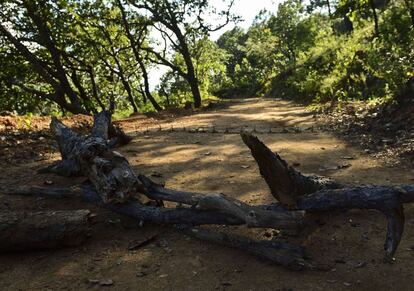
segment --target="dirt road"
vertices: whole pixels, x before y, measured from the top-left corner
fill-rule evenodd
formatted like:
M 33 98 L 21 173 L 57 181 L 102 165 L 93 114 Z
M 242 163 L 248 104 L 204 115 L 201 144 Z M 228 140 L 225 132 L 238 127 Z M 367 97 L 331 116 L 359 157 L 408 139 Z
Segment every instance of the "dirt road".
M 21 254 L 0 255 L 0 290 L 268 290 L 411 290 L 414 283 L 412 274 L 414 266 L 414 207 L 407 206 L 405 232 L 393 265 L 384 264 L 381 258 L 386 226 L 385 218 L 377 212 L 355 210 L 331 215 L 319 229 L 308 236 L 303 242 L 314 260 L 329 267 L 329 271 L 293 272 L 270 264 L 236 250 L 221 247 L 187 237 L 168 226 L 162 227 L 148 224 L 138 228 L 138 223 L 76 201 L 51 201 L 42 199 L 5 197 L 0 194 L 0 209 L 73 209 L 88 208 L 97 214 L 91 238 L 82 248 Z M 363 149 L 350 146 L 349 140 L 316 130 L 314 117 L 302 107 L 286 101 L 263 99 L 233 100 L 214 109 L 176 119 L 148 120 L 141 118 L 132 119 L 125 124 L 126 129 L 140 131 L 129 145 L 119 149 L 129 160 L 137 172 L 153 176 L 155 180 L 166 182 L 167 187 L 205 192 L 221 192 L 252 204 L 268 203 L 273 201 L 253 159 L 236 131 L 246 126 L 259 132 L 258 136 L 271 148 L 303 172 L 329 176 L 346 183 L 413 183 L 414 170 L 388 167 L 364 153 Z M 38 175 L 35 170 L 59 157 L 55 151 L 45 160 L 35 162 L 28 160 L 17 165 L 1 164 L 0 186 L 23 184 L 43 184 L 45 180 L 53 181 L 53 186 L 73 184 L 74 180 L 48 175 Z M 154 234 L 158 235 L 155 241 L 137 250 L 128 251 L 128 242 Z M 239 230 L 244 234 L 263 239 L 273 234 L 268 230 Z M 109 286 L 100 286 L 95 280 L 106 280 Z M 231 229 L 217 226 L 221 230 Z M 208 132 L 214 128 L 216 133 Z

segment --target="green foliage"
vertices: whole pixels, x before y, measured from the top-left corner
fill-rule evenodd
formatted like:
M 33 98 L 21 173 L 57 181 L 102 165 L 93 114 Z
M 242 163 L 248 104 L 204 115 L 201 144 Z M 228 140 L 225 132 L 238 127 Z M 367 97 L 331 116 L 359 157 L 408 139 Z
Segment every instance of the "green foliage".
M 264 93 L 268 96 L 291 98 L 305 102 L 317 102 L 355 100 L 374 100 L 378 99 L 389 100 L 395 97 L 410 77 L 414 76 L 414 29 L 414 19 L 411 18 L 406 1 L 399 0 L 387 5 L 387 1 L 351 0 L 342 0 L 337 3 L 330 1 L 328 15 L 315 12 L 316 6 L 326 9 L 327 1 L 313 1 L 308 8 L 308 14 L 304 14 L 304 9 L 300 1 L 289 0 L 279 5 L 278 13 L 252 25 L 247 34 L 237 29 L 222 35 L 217 43 L 231 54 L 227 66 L 227 73 L 232 82 L 232 93 L 242 90 L 259 95 Z M 378 18 L 378 32 L 374 27 L 373 16 L 374 10 Z
M 229 55 L 224 50 L 219 48 L 217 44 L 213 42 L 206 37 L 196 41 L 190 48 L 191 55 L 193 56 L 193 62 L 198 83 L 203 99 L 209 98 L 227 82 L 226 69 L 225 63 L 227 60 Z M 190 88 L 188 82 L 181 76 L 169 70 L 163 77 L 158 91 L 167 98 L 160 102 L 166 107 L 184 107 L 190 102 L 192 97 Z M 185 63 L 181 54 L 175 54 L 173 62 L 176 66 L 185 67 Z
M 226 98 L 244 96 L 271 96 L 296 99 L 305 102 L 315 102 L 357 100 L 390 100 L 396 97 L 409 78 L 414 78 L 414 9 L 412 0 L 341 0 L 337 1 L 313 0 L 306 3 L 300 0 L 287 0 L 279 4 L 277 13 L 261 11 L 249 29 L 245 30 L 237 26 L 226 32 L 215 42 L 209 40 L 208 35 L 217 19 L 236 19 L 229 11 L 217 12 L 207 0 L 100 0 L 96 1 L 60 0 L 5 0 L 1 2 L 0 22 L 0 111 L 7 110 L 19 113 L 54 114 L 58 112 L 91 113 L 113 101 L 117 103 L 117 117 L 123 117 L 134 111 L 151 111 L 171 107 L 187 107 L 214 96 Z M 169 69 L 154 92 L 149 91 L 148 72 L 161 64 Z

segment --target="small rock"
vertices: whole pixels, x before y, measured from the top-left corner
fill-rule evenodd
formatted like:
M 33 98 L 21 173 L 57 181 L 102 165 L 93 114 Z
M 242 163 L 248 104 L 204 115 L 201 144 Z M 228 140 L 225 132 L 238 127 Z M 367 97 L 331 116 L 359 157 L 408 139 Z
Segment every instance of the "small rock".
M 241 168 L 246 169 L 250 167 L 249 165 L 242 165 Z
M 199 268 L 203 266 L 204 265 L 200 257 L 201 256 L 196 255 L 198 256 L 193 257 L 189 262 L 193 267 Z
M 168 274 L 163 274 L 159 275 L 159 278 L 164 278 L 168 277 Z
M 157 238 L 158 234 L 153 234 L 153 235 L 146 237 L 142 239 L 136 240 L 129 242 L 128 249 L 131 250 L 135 250 L 146 245 L 147 245 L 152 242 Z
M 341 159 L 349 160 L 353 160 L 355 158 L 351 156 L 342 156 Z
M 347 282 L 344 282 L 343 285 L 348 287 L 351 286 L 352 286 L 352 284 Z
M 52 185 L 53 183 L 53 181 L 49 180 L 45 180 L 44 183 L 46 185 Z
M 366 266 L 366 262 L 361 262 L 357 264 L 354 266 L 355 269 L 362 268 Z
M 351 167 L 353 165 L 349 163 L 347 164 L 343 164 L 338 166 L 338 169 L 342 169 Z
M 109 218 L 107 221 L 108 223 L 113 224 L 118 224 L 122 221 L 118 218 L 115 218 L 113 219 Z
M 103 279 L 99 281 L 99 285 L 104 286 L 110 286 L 114 284 L 113 280 L 111 279 Z
M 211 152 L 208 152 L 204 153 L 205 156 L 207 156 L 211 155 Z
M 135 275 L 138 277 L 143 277 L 147 275 L 145 272 L 139 272 Z
M 100 281 L 97 279 L 88 279 L 88 282 L 91 284 L 98 284 Z
M 98 216 L 98 214 L 96 213 L 90 213 L 89 216 L 89 218 L 94 218 Z

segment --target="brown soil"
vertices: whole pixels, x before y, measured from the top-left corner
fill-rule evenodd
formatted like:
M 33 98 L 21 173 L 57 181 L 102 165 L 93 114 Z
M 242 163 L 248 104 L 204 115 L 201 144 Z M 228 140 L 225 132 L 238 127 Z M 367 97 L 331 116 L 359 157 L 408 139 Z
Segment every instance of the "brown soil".
M 312 258 L 319 263 L 329 266 L 329 271 L 315 271 L 295 272 L 273 265 L 239 251 L 196 240 L 181 234 L 172 227 L 146 224 L 138 228 L 138 222 L 127 219 L 78 201 L 11 197 L 0 194 L 0 209 L 89 209 L 96 214 L 91 238 L 81 248 L 25 253 L 0 255 L 0 290 L 215 290 L 374 290 L 411 290 L 414 282 L 412 271 L 414 264 L 414 208 L 406 206 L 406 229 L 394 264 L 384 264 L 382 260 L 386 223 L 382 215 L 374 211 L 353 211 L 330 214 L 326 222 L 303 241 Z M 413 183 L 414 170 L 402 166 L 390 167 L 366 154 L 363 148 L 349 145 L 351 141 L 317 129 L 313 115 L 302 107 L 286 101 L 263 99 L 236 100 L 215 106 L 210 110 L 176 118 L 165 116 L 158 118 L 135 117 L 120 123 L 128 132 L 139 131 L 132 143 L 118 150 L 126 156 L 137 172 L 152 175 L 156 180 L 165 182 L 168 187 L 206 192 L 221 192 L 253 204 L 269 203 L 273 200 L 253 160 L 236 131 L 245 126 L 258 131 L 258 136 L 271 148 L 292 163 L 297 163 L 299 171 L 329 176 L 346 183 Z M 47 180 L 54 186 L 70 185 L 83 180 L 36 174 L 36 170 L 60 158 L 47 132 L 33 132 L 23 137 L 12 136 L 4 131 L 0 135 L 1 165 L 0 187 L 13 187 L 19 185 L 41 185 Z M 128 243 L 154 234 L 159 234 L 154 242 L 133 251 L 128 250 Z M 268 230 L 243 230 L 239 232 L 267 240 Z M 219 128 L 218 133 L 201 132 L 199 128 L 213 128 Z M 110 286 L 101 286 L 94 280 L 107 280 Z
M 331 104 L 330 108 L 326 114 L 322 114 L 318 116 L 322 124 L 325 131 L 330 131 L 334 134 L 338 135 L 347 136 L 350 140 L 354 140 L 354 144 L 364 148 L 365 152 L 370 153 L 375 157 L 381 159 L 390 165 L 404 163 L 411 166 L 414 162 L 414 103 L 411 99 L 400 103 L 392 102 L 385 103 L 381 105 L 368 103 L 360 101 L 350 102 L 340 104 Z

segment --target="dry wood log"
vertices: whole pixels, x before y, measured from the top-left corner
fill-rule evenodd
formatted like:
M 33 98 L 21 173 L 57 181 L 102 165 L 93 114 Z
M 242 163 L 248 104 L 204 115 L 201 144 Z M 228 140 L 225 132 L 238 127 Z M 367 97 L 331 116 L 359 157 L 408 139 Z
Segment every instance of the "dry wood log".
M 185 218 L 189 224 L 199 225 L 203 222 L 211 221 L 215 223 L 220 221 L 216 218 L 208 218 L 208 214 L 221 213 L 217 217 L 225 222 L 229 220 L 234 224 L 235 218 L 239 218 L 237 224 L 246 224 L 251 227 L 298 228 L 302 225 L 303 211 L 290 212 L 282 209 L 275 211 L 269 211 L 258 207 L 250 206 L 240 201 L 218 194 L 208 195 L 193 193 L 180 192 L 172 190 L 164 189 L 144 176 L 137 177 L 126 159 L 118 153 L 111 150 L 107 142 L 110 119 L 108 112 L 104 111 L 95 116 L 91 135 L 85 137 L 77 134 L 56 119 L 51 120 L 51 128 L 56 137 L 62 157 L 61 168 L 69 168 L 64 174 L 82 175 L 88 178 L 104 203 L 126 202 L 132 198 L 141 198 L 140 193 L 154 200 L 166 200 L 195 206 L 194 210 L 156 210 L 158 211 L 148 209 L 143 220 L 168 222 L 169 218 L 173 219 L 168 223 L 174 223 Z M 202 221 L 196 214 L 193 219 L 189 218 L 189 213 L 194 213 L 198 210 L 204 210 Z M 134 205 L 135 210 L 140 209 L 144 213 L 144 208 Z M 124 209 L 117 205 L 112 207 L 116 209 Z M 183 218 L 178 217 L 183 214 Z
M 237 235 L 220 232 L 216 232 L 201 228 L 192 228 L 185 231 L 185 233 L 198 239 L 207 241 L 221 245 L 242 250 L 252 254 L 256 256 L 286 267 L 292 270 L 315 269 L 308 261 L 305 251 L 303 247 L 284 242 L 274 241 L 260 241 Z
M 146 189 L 146 195 L 150 198 L 156 200 L 170 201 L 190 205 L 195 209 L 200 210 L 218 211 L 237 217 L 249 227 L 276 228 L 292 228 L 296 229 L 302 226 L 304 212 L 300 211 L 286 211 L 282 209 L 274 210 L 268 210 L 263 207 L 249 205 L 243 202 L 221 194 L 204 194 L 192 192 L 187 192 L 167 189 L 155 183 L 145 176 L 141 175 L 138 177 Z
M 54 117 L 51 122 L 51 128 L 58 143 L 60 152 L 62 157 L 62 161 L 48 168 L 47 171 L 56 173 L 65 176 L 84 176 L 88 178 L 94 186 L 104 202 L 124 202 L 133 196 L 140 198 L 140 193 L 144 190 L 128 162 L 123 156 L 116 152 L 111 150 L 110 145 L 111 141 L 108 142 L 108 130 L 110 123 L 110 116 L 108 112 L 104 111 L 95 116 L 91 135 L 87 136 L 82 136 L 74 132 Z
M 104 207 L 120 213 L 134 217 L 140 220 L 153 222 L 197 225 L 204 224 L 221 224 L 236 225 L 245 224 L 252 227 L 295 227 L 302 224 L 303 211 L 321 213 L 338 209 L 349 209 L 354 208 L 379 210 L 385 214 L 388 220 L 388 230 L 385 246 L 387 260 L 391 259 L 400 242 L 404 224 L 403 203 L 414 202 L 414 186 L 375 186 L 347 187 L 324 177 L 306 176 L 291 167 L 278 155 L 265 146 L 257 137 L 247 133 L 242 133 L 242 139 L 250 149 L 259 166 L 260 172 L 269 186 L 272 194 L 280 202 L 282 207 L 264 206 L 252 206 L 220 194 L 207 195 L 198 193 L 178 191 L 164 188 L 144 176 L 136 176 L 124 157 L 110 149 L 111 145 L 108 141 L 108 126 L 110 119 L 104 111 L 96 116 L 91 135 L 84 137 L 73 132 L 56 119 L 52 121 L 51 128 L 55 133 L 62 156 L 61 168 L 69 169 L 64 173 L 84 175 L 93 185 L 92 191 L 84 191 L 87 199 L 94 202 L 103 203 Z M 166 200 L 188 205 L 191 208 L 168 209 L 146 205 L 133 200 L 138 198 L 139 192 L 154 200 Z M 219 235 L 222 241 L 229 241 L 225 237 Z M 233 244 L 243 249 L 243 244 Z
M 243 141 L 249 148 L 259 167 L 260 173 L 265 180 L 269 187 L 273 196 L 284 206 L 288 208 L 294 208 L 298 197 L 315 192 L 322 189 L 330 189 L 341 188 L 340 184 L 328 178 L 314 175 L 305 176 L 291 166 L 276 153 L 273 152 L 255 136 L 244 131 L 241 135 Z
M 331 211 L 339 209 L 375 209 L 380 211 L 387 217 L 387 233 L 384 246 L 385 252 L 385 261 L 392 261 L 396 250 L 400 242 L 404 228 L 404 218 L 403 203 L 409 203 L 414 202 L 414 185 L 384 186 L 370 186 L 372 185 L 345 188 L 345 186 L 324 178 L 312 176 L 305 176 L 291 167 L 278 155 L 265 146 L 257 137 L 247 133 L 241 133 L 242 139 L 251 150 L 254 157 L 259 166 L 260 172 L 264 178 L 276 199 L 280 200 L 282 206 L 287 206 L 292 209 L 303 210 L 314 212 L 323 211 Z
M 124 203 L 103 203 L 101 198 L 92 185 L 87 184 L 77 187 L 56 188 L 42 187 L 19 187 L 15 189 L 3 189 L 2 193 L 10 195 L 37 196 L 60 199 L 63 198 L 80 197 L 86 202 L 99 204 L 106 208 L 118 213 L 132 217 L 140 221 L 146 222 L 168 224 L 183 224 L 192 226 L 213 224 L 222 225 L 246 225 L 246 220 L 244 214 L 238 216 L 232 213 L 236 212 L 231 206 L 232 200 L 229 200 L 229 209 L 213 204 L 210 206 L 201 208 L 197 207 L 185 208 L 180 207 L 176 208 L 163 208 L 150 205 L 143 205 L 135 201 L 128 201 Z M 241 202 L 240 203 L 255 213 L 251 216 L 257 216 L 258 222 L 250 227 L 298 229 L 302 226 L 303 211 L 288 211 L 276 205 L 267 205 L 249 206 Z M 185 204 L 191 202 L 184 197 L 189 194 L 200 197 L 206 196 L 206 201 L 224 196 L 223 201 L 227 201 L 225 195 L 215 194 L 208 196 L 203 194 L 182 192 L 164 188 L 154 183 L 147 177 L 140 175 L 140 177 L 146 184 L 151 183 L 151 187 L 148 187 L 147 192 L 149 197 L 155 200 L 173 201 Z M 233 199 L 236 209 L 239 202 Z M 217 203 L 221 203 L 220 199 Z
M 414 185 L 384 186 L 371 186 L 369 185 L 350 188 L 331 190 L 322 190 L 300 198 L 297 202 L 297 209 L 312 211 L 331 211 L 337 209 L 375 209 L 382 212 L 387 217 L 387 233 L 384 246 L 385 252 L 385 261 L 392 261 L 396 250 L 401 240 L 404 228 L 404 218 L 403 203 L 407 203 L 414 202 Z
M 186 233 L 197 238 L 238 249 L 242 250 L 293 270 L 301 270 L 305 268 L 312 268 L 312 266 L 306 259 L 304 248 L 287 243 L 266 241 L 257 241 L 234 235 L 214 232 L 203 229 L 197 229 L 193 228 L 189 231 L 188 226 L 215 224 L 213 225 L 241 225 L 246 223 L 242 218 L 217 211 L 203 210 L 191 208 L 187 208 L 169 209 L 145 205 L 132 201 L 124 203 L 111 203 L 101 204 L 105 208 L 120 214 L 134 218 L 140 221 L 150 222 L 160 224 L 177 224 L 181 230 L 186 230 Z M 79 187 L 61 188 L 30 187 L 26 188 L 21 188 L 6 191 L 7 194 L 28 196 L 31 195 L 38 195 L 50 198 L 59 198 L 78 197 L 79 193 Z M 92 187 L 85 185 L 82 192 L 83 198 L 86 202 L 101 203 L 101 198 Z M 261 207 L 261 209 L 273 210 L 286 212 L 286 210 L 266 205 Z M 173 190 L 163 189 L 168 192 Z M 162 194 L 153 194 L 158 196 Z
M 24 251 L 57 248 L 81 245 L 90 234 L 89 215 L 89 210 L 75 210 L 73 211 L 62 211 L 18 212 L 8 211 L 0 213 L 0 252 L 19 251 Z
M 71 198 L 77 196 L 82 197 L 84 192 L 82 188 L 74 186 L 70 187 L 65 187 L 59 188 L 55 187 L 51 188 L 52 187 L 29 186 L 31 187 L 19 187 L 11 189 L 1 189 L 1 192 L 8 195 L 36 196 L 44 197 L 49 198 Z

